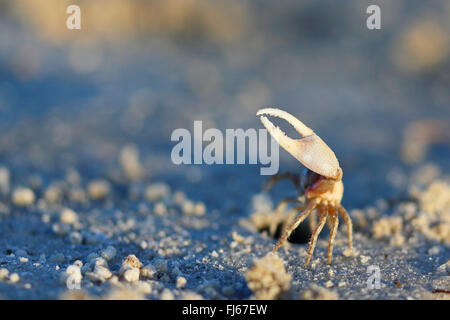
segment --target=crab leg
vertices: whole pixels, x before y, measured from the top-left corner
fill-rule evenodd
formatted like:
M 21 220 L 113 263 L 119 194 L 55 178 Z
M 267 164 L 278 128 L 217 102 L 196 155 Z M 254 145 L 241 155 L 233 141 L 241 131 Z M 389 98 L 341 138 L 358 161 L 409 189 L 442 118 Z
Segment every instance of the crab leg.
M 276 216 L 281 217 L 281 216 L 285 209 L 288 203 L 298 203 L 299 201 L 299 199 L 297 198 L 291 197 L 287 197 L 283 199 L 282 199 L 275 209 L 275 212 Z M 276 231 L 278 224 L 279 223 L 272 223 L 269 229 L 269 233 L 272 235 L 274 235 Z M 275 221 L 278 221 L 278 219 L 275 219 Z
M 294 218 L 296 213 L 300 211 L 304 210 L 308 207 L 306 205 L 302 205 L 300 206 L 295 207 L 291 210 L 290 210 L 288 214 L 288 218 L 286 220 L 283 224 L 282 230 L 282 234 L 284 234 L 286 231 L 288 226 L 290 226 L 292 221 Z M 314 212 L 313 210 L 310 214 L 310 217 Z
M 264 191 L 270 191 L 277 182 L 284 179 L 288 179 L 293 182 L 296 187 L 298 188 L 300 184 L 300 178 L 298 174 L 288 173 L 283 173 L 281 174 L 277 174 L 272 176 L 266 180 L 263 187 Z
M 339 221 L 337 216 L 336 209 L 333 207 L 329 207 L 328 210 L 333 212 L 329 212 L 329 219 L 331 223 L 330 229 L 329 240 L 328 251 L 327 255 L 328 259 L 328 264 L 331 264 L 332 256 L 334 241 L 338 227 Z
M 309 227 L 311 232 L 316 228 L 317 224 L 317 215 L 315 211 L 311 213 L 309 217 Z
M 298 226 L 310 213 L 311 211 L 315 209 L 316 205 L 316 203 L 314 202 L 310 202 L 305 210 L 306 211 L 301 212 L 297 218 L 295 220 L 286 230 L 274 248 L 272 252 L 276 252 L 283 243 L 287 240 L 290 235 Z
M 338 210 L 339 214 L 346 224 L 347 225 L 348 235 L 348 239 L 349 249 L 352 250 L 352 231 L 353 233 L 352 223 L 351 219 L 346 209 L 341 205 L 339 205 Z
M 318 210 L 319 220 L 318 224 L 312 234 L 309 244 L 308 252 L 307 253 L 308 255 L 304 266 L 308 266 L 309 263 L 313 253 L 316 246 L 317 239 L 325 224 L 327 219 L 327 213 L 322 206 L 319 206 Z
M 298 203 L 299 201 L 299 199 L 294 197 L 285 197 L 287 198 L 283 198 L 277 206 L 277 207 L 275 210 L 275 212 L 280 213 L 285 209 L 287 204 L 290 203 Z

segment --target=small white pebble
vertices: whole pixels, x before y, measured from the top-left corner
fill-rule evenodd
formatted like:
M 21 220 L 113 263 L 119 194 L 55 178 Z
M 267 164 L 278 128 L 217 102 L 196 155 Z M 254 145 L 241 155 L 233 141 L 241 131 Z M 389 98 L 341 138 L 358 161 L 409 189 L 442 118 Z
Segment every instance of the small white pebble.
M 106 198 L 110 192 L 110 185 L 108 181 L 104 180 L 97 180 L 90 182 L 88 186 L 88 193 L 91 198 L 95 200 L 102 200 Z
M 83 262 L 81 260 L 77 260 L 72 264 L 79 267 L 80 269 L 83 265 Z
M 195 207 L 194 203 L 190 200 L 186 199 L 183 203 L 182 206 L 182 210 L 184 214 L 189 215 L 193 215 L 195 212 Z
M 241 235 L 234 231 L 232 233 L 232 239 L 238 243 L 244 244 L 243 243 L 245 242 L 245 238 Z
M 198 216 L 202 216 L 203 215 L 206 213 L 206 207 L 204 203 L 203 202 L 199 202 L 195 204 L 194 210 L 194 214 Z
M 174 300 L 174 296 L 172 292 L 168 289 L 167 288 L 163 290 L 160 297 L 162 301 L 163 300 Z
M 9 278 L 10 282 L 12 283 L 16 283 L 20 281 L 20 277 L 19 274 L 15 273 L 12 273 Z
M 142 240 L 140 244 L 140 246 L 142 249 L 146 249 L 148 247 L 148 243 L 144 240 Z
M 51 218 L 51 216 L 49 214 L 45 213 L 43 213 L 41 217 L 42 222 L 46 223 L 47 225 L 50 222 Z
M 155 214 L 158 215 L 162 216 L 163 215 L 167 212 L 167 208 L 165 204 L 161 202 L 159 202 L 155 204 L 154 211 Z
M 99 277 L 106 280 L 111 278 L 113 274 L 111 272 L 108 268 L 100 265 L 97 265 L 94 270 L 94 274 L 95 274 Z
M 20 206 L 29 206 L 33 204 L 35 200 L 35 195 L 33 191 L 31 189 L 23 187 L 19 187 L 13 191 L 12 197 L 12 201 L 15 205 Z
M 47 188 L 44 194 L 44 199 L 49 203 L 53 204 L 58 203 L 61 199 L 63 195 L 61 189 L 57 186 L 51 186 Z
M 141 267 L 142 269 L 142 264 L 138 258 L 133 254 L 130 255 L 129 255 L 123 260 L 122 264 L 122 268 L 128 266 L 140 269 Z
M 60 220 L 62 223 L 71 225 L 72 224 L 76 223 L 78 221 L 78 217 L 76 213 L 76 212 L 71 209 L 67 208 L 64 208 L 61 213 Z
M 173 195 L 173 197 L 172 198 L 174 203 L 178 205 L 181 205 L 185 199 L 185 194 L 181 191 L 176 191 Z
M 9 270 L 5 268 L 1 268 L 0 271 L 0 280 L 3 280 L 7 278 L 9 274 Z
M 215 258 L 218 258 L 220 256 L 218 254 L 215 250 L 211 252 L 211 256 Z
M 74 168 L 70 168 L 67 172 L 65 178 L 67 182 L 73 185 L 76 185 L 80 183 L 81 181 L 81 177 L 79 173 Z
M 363 255 L 360 256 L 361 263 L 365 264 L 366 263 L 371 259 L 371 257 Z
M 123 170 L 128 178 L 131 180 L 138 180 L 144 174 L 144 170 L 141 165 L 139 158 L 139 151 L 137 147 L 133 145 L 127 145 L 122 148 L 120 153 L 119 160 Z
M 191 291 L 187 290 L 189 291 L 184 291 L 182 294 L 181 299 L 186 300 L 202 300 L 204 299 L 202 295 L 198 294 L 193 291 Z
M 338 287 L 345 287 L 346 286 L 346 282 L 345 281 L 341 281 L 338 283 Z
M 187 282 L 186 278 L 181 276 L 176 278 L 176 284 L 177 288 L 184 288 L 186 286 Z
M 325 283 L 325 287 L 328 288 L 332 287 L 334 285 L 332 281 L 330 280 Z
M 148 186 L 145 191 L 145 198 L 149 201 L 154 201 L 162 199 L 168 197 L 170 194 L 170 188 L 167 184 L 163 183 L 155 183 L 153 184 Z
M 24 257 L 20 257 L 19 260 L 21 263 L 26 263 L 30 260 L 28 258 Z
M 435 255 L 439 254 L 440 250 L 440 247 L 438 246 L 434 246 L 428 250 L 428 254 L 431 255 Z
M 137 268 L 129 267 L 124 271 L 123 276 L 124 280 L 125 280 L 128 282 L 134 282 L 139 280 L 139 278 L 140 270 Z
M 82 188 L 78 187 L 74 187 L 76 188 L 72 188 L 69 192 L 69 197 L 72 202 L 83 203 L 87 201 L 87 196 L 85 192 Z

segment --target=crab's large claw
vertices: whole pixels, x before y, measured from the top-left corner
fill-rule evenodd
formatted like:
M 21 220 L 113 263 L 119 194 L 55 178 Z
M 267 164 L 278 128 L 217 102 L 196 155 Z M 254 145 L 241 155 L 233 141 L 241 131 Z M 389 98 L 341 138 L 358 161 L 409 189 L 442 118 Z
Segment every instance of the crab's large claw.
M 342 170 L 334 153 L 323 140 L 299 120 L 290 114 L 279 109 L 271 108 L 265 108 L 258 111 L 256 116 L 261 116 L 261 121 L 273 138 L 287 151 L 306 167 L 314 172 L 331 179 L 340 180 L 342 177 Z M 281 129 L 268 120 L 265 115 L 278 117 L 285 120 L 291 124 L 302 137 L 299 139 L 294 139 L 287 137 Z

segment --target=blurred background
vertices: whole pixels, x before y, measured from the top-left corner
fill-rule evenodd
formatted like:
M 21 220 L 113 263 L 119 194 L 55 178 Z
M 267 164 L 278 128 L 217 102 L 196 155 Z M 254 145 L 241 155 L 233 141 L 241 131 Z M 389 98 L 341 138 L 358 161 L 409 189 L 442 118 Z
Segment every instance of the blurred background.
M 9 168 L 13 182 L 24 183 L 36 175 L 45 183 L 75 167 L 85 180 L 107 175 L 113 181 L 124 157 L 137 160 L 145 173 L 131 178 L 142 181 L 153 180 L 164 181 L 213 207 L 245 207 L 253 194 L 259 192 L 265 178 L 259 175 L 259 165 L 221 166 L 174 166 L 170 159 L 172 131 L 177 128 L 192 129 L 194 120 L 202 120 L 204 129 L 211 128 L 263 128 L 255 114 L 259 108 L 271 106 L 281 108 L 295 115 L 318 133 L 336 153 L 343 169 L 346 189 L 343 204 L 351 208 L 368 205 L 379 198 L 400 196 L 407 187 L 411 174 L 435 177 L 449 172 L 450 66 L 450 2 L 410 0 L 382 1 L 281 0 L 277 1 L 125 0 L 2 0 L 0 4 L 0 164 Z M 81 30 L 68 30 L 66 7 L 75 3 L 81 7 Z M 366 29 L 367 8 L 371 3 L 381 7 L 381 30 Z M 280 171 L 300 172 L 301 165 L 284 151 L 280 151 Z M 283 184 L 273 193 L 282 196 L 294 193 L 289 184 Z

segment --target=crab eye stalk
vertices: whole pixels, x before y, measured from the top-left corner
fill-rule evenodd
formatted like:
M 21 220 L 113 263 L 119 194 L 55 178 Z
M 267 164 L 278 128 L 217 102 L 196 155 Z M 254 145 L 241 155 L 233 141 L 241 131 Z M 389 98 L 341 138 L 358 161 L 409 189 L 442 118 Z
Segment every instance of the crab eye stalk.
M 314 133 L 314 131 L 301 122 L 301 121 L 290 114 L 282 110 L 273 108 L 265 108 L 258 111 L 256 116 L 260 116 L 260 120 L 271 135 L 279 144 L 279 145 L 293 156 L 304 166 L 314 172 L 329 179 L 338 180 L 342 180 L 342 170 L 334 153 L 322 139 Z M 266 116 L 274 116 L 285 120 L 292 125 L 297 132 L 303 137 L 299 139 L 293 139 L 289 137 L 278 127 L 273 124 Z

